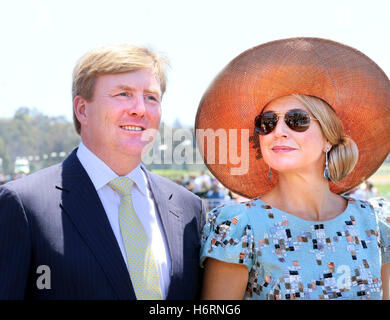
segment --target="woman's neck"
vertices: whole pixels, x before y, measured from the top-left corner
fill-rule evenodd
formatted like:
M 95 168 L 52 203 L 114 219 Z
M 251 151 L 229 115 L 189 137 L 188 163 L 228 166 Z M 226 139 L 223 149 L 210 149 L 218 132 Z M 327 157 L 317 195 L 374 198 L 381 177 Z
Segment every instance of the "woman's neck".
M 280 174 L 278 183 L 276 187 L 262 197 L 262 200 L 274 207 L 297 216 L 305 220 L 318 221 L 325 221 L 334 218 L 345 210 L 347 203 L 345 199 L 340 196 L 335 194 L 330 191 L 328 181 L 321 177 L 315 178 L 297 174 Z

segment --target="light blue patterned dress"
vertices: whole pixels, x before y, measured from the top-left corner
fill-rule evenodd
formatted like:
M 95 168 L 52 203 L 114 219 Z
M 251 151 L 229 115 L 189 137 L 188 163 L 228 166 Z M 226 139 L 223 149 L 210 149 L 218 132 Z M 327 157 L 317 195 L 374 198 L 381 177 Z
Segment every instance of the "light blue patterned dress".
M 346 210 L 335 218 L 327 221 L 308 221 L 274 208 L 258 198 L 250 201 L 235 205 L 218 207 L 210 212 L 202 233 L 201 266 L 207 257 L 217 259 L 225 262 L 246 265 L 248 269 L 249 277 L 244 299 L 378 299 L 382 299 L 381 280 L 381 265 L 390 261 L 390 220 L 387 216 L 390 212 L 389 203 L 382 200 L 373 201 L 370 203 L 349 198 Z

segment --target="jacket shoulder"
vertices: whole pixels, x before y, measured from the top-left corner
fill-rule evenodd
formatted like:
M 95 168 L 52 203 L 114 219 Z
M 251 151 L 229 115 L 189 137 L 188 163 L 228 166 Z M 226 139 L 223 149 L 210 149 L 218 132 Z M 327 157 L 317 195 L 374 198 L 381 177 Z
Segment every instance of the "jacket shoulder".
M 145 170 L 146 173 L 149 179 L 152 179 L 154 183 L 163 188 L 167 191 L 178 193 L 182 196 L 188 198 L 186 197 L 199 200 L 201 199 L 196 195 L 182 186 L 176 183 L 169 179 L 159 175 L 147 170 Z
M 55 184 L 61 184 L 61 176 L 62 168 L 61 163 L 46 168 L 24 177 L 7 183 L 1 186 L 2 189 L 12 191 L 10 192 L 15 193 L 21 195 L 26 194 L 24 195 L 30 194 L 32 195 L 46 192 L 47 188 L 51 187 Z

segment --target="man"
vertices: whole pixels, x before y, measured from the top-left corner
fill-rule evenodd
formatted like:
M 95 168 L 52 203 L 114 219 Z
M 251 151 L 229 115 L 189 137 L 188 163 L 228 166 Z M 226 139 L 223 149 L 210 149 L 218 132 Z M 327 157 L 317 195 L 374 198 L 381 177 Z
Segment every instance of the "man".
M 42 170 L 25 178 L 8 183 L 0 188 L 0 299 L 194 299 L 198 297 L 200 274 L 198 269 L 200 230 L 203 224 L 204 210 L 200 199 L 177 184 L 147 171 L 141 164 L 141 158 L 150 142 L 148 131 L 158 130 L 161 114 L 161 99 L 166 87 L 165 61 L 148 49 L 125 45 L 99 48 L 88 53 L 80 59 L 74 70 L 72 91 L 75 128 L 81 137 L 81 143 L 63 163 Z

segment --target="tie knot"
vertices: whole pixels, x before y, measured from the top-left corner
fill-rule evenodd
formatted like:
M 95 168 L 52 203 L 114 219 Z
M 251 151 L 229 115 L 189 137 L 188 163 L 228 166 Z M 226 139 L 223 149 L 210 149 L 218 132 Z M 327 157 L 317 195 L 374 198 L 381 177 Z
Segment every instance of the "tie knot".
M 132 186 L 133 188 L 134 181 L 129 178 L 125 176 L 121 177 L 120 177 L 113 179 L 110 183 L 109 181 L 109 186 L 115 191 L 119 193 L 121 197 L 123 197 L 131 194 Z

